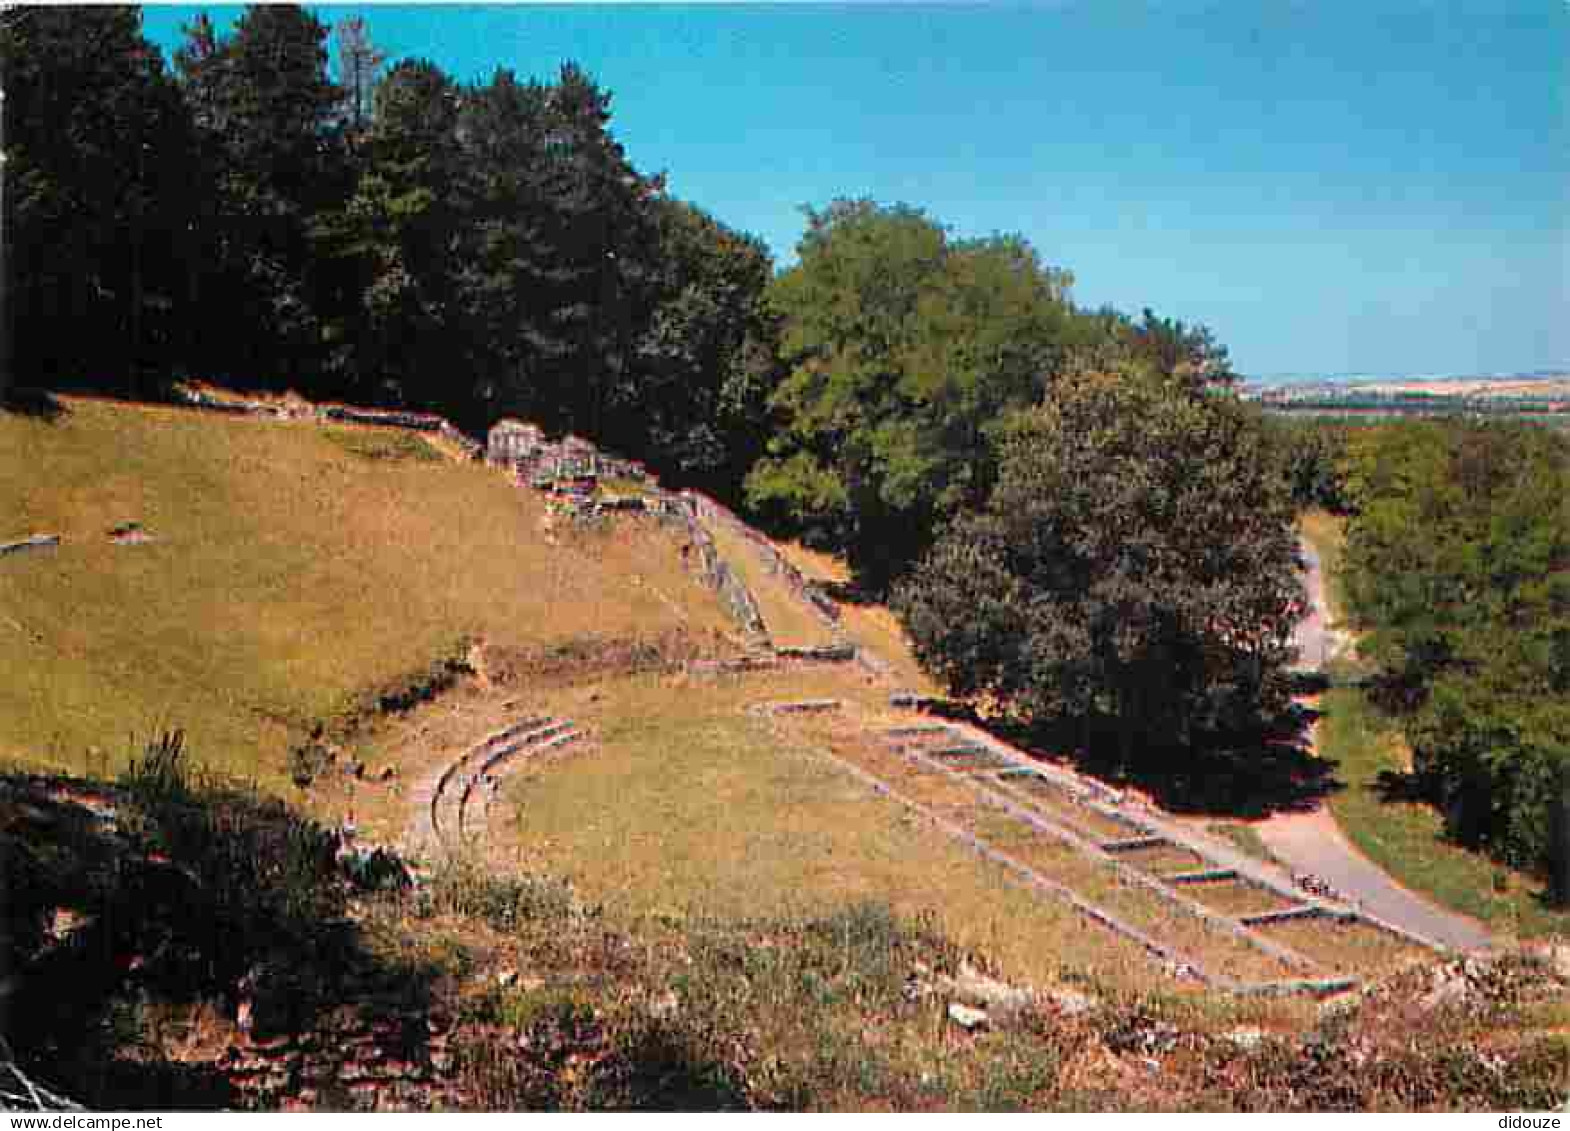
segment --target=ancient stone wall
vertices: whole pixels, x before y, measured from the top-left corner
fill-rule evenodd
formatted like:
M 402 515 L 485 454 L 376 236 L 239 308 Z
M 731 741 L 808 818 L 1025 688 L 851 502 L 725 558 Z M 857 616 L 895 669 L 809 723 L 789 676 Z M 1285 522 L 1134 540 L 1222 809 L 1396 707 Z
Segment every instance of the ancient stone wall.
M 724 523 L 748 540 L 767 569 L 782 579 L 799 599 L 809 604 L 821 620 L 838 636 L 840 615 L 838 607 L 817 585 L 807 581 L 798 568 L 785 557 L 774 544 L 741 519 L 730 509 L 711 497 L 700 492 L 688 490 L 681 494 L 691 500 L 696 514 L 705 522 Z
M 228 393 L 221 395 L 202 389 L 179 387 L 175 395 L 186 407 L 232 415 L 244 415 L 277 420 L 310 420 L 398 428 L 438 435 L 469 459 L 479 459 L 483 453 L 483 446 L 442 417 L 434 414 L 395 410 L 374 409 L 336 404 L 314 405 L 301 399 L 261 400 Z

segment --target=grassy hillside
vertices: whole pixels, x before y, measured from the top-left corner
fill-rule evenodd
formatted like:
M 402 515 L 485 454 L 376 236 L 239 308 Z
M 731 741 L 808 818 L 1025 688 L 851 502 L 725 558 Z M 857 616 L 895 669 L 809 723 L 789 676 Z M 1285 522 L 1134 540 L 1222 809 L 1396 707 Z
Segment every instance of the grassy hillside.
M 70 399 L 56 421 L 0 413 L 0 540 L 47 532 L 63 536 L 59 551 L 0 558 L 0 753 L 28 764 L 101 772 L 114 769 L 131 748 L 126 736 L 178 725 L 207 762 L 266 781 L 280 779 L 289 733 L 349 707 L 357 695 L 419 670 L 475 635 L 503 645 L 530 645 L 583 635 L 652 636 L 683 628 L 703 637 L 725 628 L 724 616 L 706 592 L 682 572 L 672 538 L 648 522 L 627 522 L 606 535 L 564 534 L 549 542 L 542 504 L 485 468 L 433 459 L 418 439 L 394 433 L 225 418 L 183 410 Z M 155 540 L 141 545 L 112 545 L 107 531 L 137 521 Z

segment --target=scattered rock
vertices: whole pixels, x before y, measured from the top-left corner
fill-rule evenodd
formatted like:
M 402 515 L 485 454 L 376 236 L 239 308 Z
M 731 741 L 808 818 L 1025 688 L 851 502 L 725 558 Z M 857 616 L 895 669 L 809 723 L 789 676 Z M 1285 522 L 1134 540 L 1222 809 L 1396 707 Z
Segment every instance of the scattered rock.
M 1265 1034 L 1263 1030 L 1252 1026 L 1243 1026 L 1231 1030 L 1223 1034 L 1223 1038 L 1239 1048 L 1245 1050 L 1255 1049 L 1265 1041 Z
M 951 1002 L 947 1008 L 948 1018 L 961 1028 L 968 1032 L 973 1032 L 988 1027 L 990 1020 L 988 1014 L 982 1010 L 966 1006 L 957 1002 Z
M 1062 1016 L 1069 1017 L 1081 1016 L 1094 1010 L 1099 1004 L 1098 999 L 1090 995 L 1071 989 L 1060 987 L 1053 987 L 1044 991 L 1042 996 L 1049 1005 Z
M 118 545 L 131 545 L 148 543 L 155 540 L 153 536 L 143 528 L 139 522 L 126 522 L 111 528 L 108 532 L 108 537 L 111 542 Z
M 1358 990 L 1350 990 L 1329 996 L 1321 1002 L 1318 1008 L 1318 1014 L 1321 1020 L 1348 1015 L 1357 1009 L 1363 998 L 1363 993 Z
M 398 775 L 396 768 L 392 766 L 386 766 L 377 774 L 377 781 L 384 783 L 389 783 L 396 779 Z
M 1434 970 L 1430 990 L 1419 1000 L 1423 1009 L 1431 1009 L 1463 1002 L 1471 996 L 1471 987 L 1468 976 L 1463 972 L 1459 973 L 1448 967 L 1439 967 Z
M 1035 993 L 1028 989 L 1018 988 L 981 973 L 967 962 L 962 962 L 958 974 L 941 979 L 939 983 L 944 992 L 1005 1015 L 1017 1014 L 1033 1007 L 1037 999 Z
M 503 988 L 509 988 L 515 985 L 518 981 L 518 972 L 515 970 L 504 970 L 497 973 L 496 978 L 497 984 Z
M 1543 965 L 1559 979 L 1570 982 L 1570 944 L 1562 943 L 1546 943 L 1532 949 L 1528 952 L 1541 961 Z

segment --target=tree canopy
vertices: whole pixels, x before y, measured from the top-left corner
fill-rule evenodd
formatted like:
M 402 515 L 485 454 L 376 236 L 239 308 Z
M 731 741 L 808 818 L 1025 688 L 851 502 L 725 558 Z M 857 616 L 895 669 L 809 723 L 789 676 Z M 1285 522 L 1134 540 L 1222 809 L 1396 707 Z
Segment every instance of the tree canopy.
M 777 276 L 768 297 L 781 322 L 781 362 L 785 372 L 771 400 L 778 424 L 767 454 L 748 477 L 748 498 L 759 508 L 786 516 L 817 540 L 845 553 L 862 582 L 877 590 L 904 573 L 951 517 L 982 502 L 997 475 L 996 443 L 1010 412 L 1039 402 L 1060 373 L 1115 366 L 1166 375 L 1194 390 L 1232 381 L 1225 351 L 1206 329 L 1159 318 L 1147 309 L 1139 323 L 1114 311 L 1082 312 L 1072 304 L 1070 272 L 1046 264 L 1026 239 L 1008 235 L 959 241 L 919 208 L 840 199 L 821 211 L 808 210 L 808 228 L 798 247 L 799 263 Z
M 6 372 L 23 371 L 39 384 L 67 381 L 84 374 L 114 390 L 136 392 L 144 370 L 153 369 L 180 329 L 174 312 L 183 291 L 183 263 L 191 253 L 184 190 L 193 152 L 189 120 L 157 50 L 141 38 L 139 12 L 128 8 L 24 7 L 0 13 L 0 71 L 4 76 L 4 281 L 5 326 L 0 326 Z
M 898 591 L 896 605 L 924 663 L 959 694 L 983 695 L 1030 718 L 1093 722 L 1114 718 L 1125 758 L 1142 742 L 1166 743 L 1199 727 L 1225 726 L 1248 718 L 1279 691 L 1278 675 L 1290 658 L 1289 637 L 1303 610 L 1291 501 L 1255 416 L 1234 398 L 1195 392 L 1173 378 L 1136 373 L 1063 376 L 1041 406 L 1015 416 L 1003 442 L 999 480 L 982 510 L 955 521 Z
M 994 472 L 990 452 L 994 432 L 1008 410 L 1038 400 L 1072 323 L 1068 273 L 1043 265 L 1034 250 L 1018 236 L 958 242 L 917 208 L 840 200 L 820 212 L 810 210 L 797 265 L 776 278 L 769 299 L 782 321 L 781 355 L 786 372 L 771 400 L 781 426 L 747 484 L 754 504 L 777 507 L 845 552 L 864 579 L 880 585 L 901 572 L 943 520 L 983 496 Z
M 1389 701 L 1402 713 L 1422 783 L 1445 814 L 1451 832 L 1468 843 L 1485 845 L 1514 864 L 1544 865 L 1549 852 L 1549 810 L 1570 757 L 1570 447 L 1558 434 L 1528 425 L 1451 420 L 1398 423 L 1354 431 L 1348 444 L 1346 482 L 1352 505 L 1345 558 L 1345 590 L 1351 612 L 1365 632 L 1359 650 L 1380 667 Z
M 759 448 L 775 366 L 774 321 L 762 304 L 773 266 L 762 243 L 667 195 L 662 177 L 636 170 L 612 131 L 612 95 L 570 60 L 545 81 L 500 70 L 478 83 L 459 83 L 424 59 L 386 60 L 365 17 L 345 17 L 334 29 L 298 5 L 252 5 L 227 31 L 203 13 L 192 19 L 169 76 L 132 8 L 20 9 L 7 13 L 0 36 L 8 165 L 4 271 L 13 336 L 6 368 L 25 382 L 147 392 L 184 375 L 364 402 L 434 408 L 477 430 L 506 414 L 527 415 L 552 430 L 580 430 L 677 478 L 732 494 Z M 337 35 L 339 83 L 329 71 L 328 37 Z

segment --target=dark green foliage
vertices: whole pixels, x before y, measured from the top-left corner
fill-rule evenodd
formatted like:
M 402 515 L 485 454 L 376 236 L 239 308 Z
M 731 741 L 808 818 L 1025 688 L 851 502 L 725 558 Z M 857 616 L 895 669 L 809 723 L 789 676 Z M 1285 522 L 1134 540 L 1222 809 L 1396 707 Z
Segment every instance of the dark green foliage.
M 1004 443 L 1000 479 L 984 510 L 954 523 L 898 593 L 896 605 L 922 659 L 957 694 L 991 696 L 1033 718 L 1092 722 L 1099 716 L 1115 717 L 1125 758 L 1136 741 L 1181 742 L 1194 728 L 1242 725 L 1278 697 L 1289 637 L 1302 605 L 1290 501 L 1255 416 L 1233 398 L 1192 392 L 1170 378 L 1117 375 L 1063 378 L 1043 407 L 1018 418 Z
M 187 44 L 175 55 L 178 72 L 198 134 L 200 160 L 193 169 L 199 253 L 191 257 L 183 312 L 193 335 L 186 360 L 200 372 L 267 387 L 307 387 L 321 368 L 323 343 L 347 298 L 340 262 L 320 254 L 316 217 L 337 208 L 348 194 L 352 176 L 336 113 L 341 94 L 327 77 L 327 28 L 305 10 L 289 4 L 248 7 L 231 36 L 220 36 L 204 14 L 187 29 Z
M 768 424 L 766 399 L 775 382 L 777 327 L 763 300 L 772 275 L 770 256 L 760 240 L 730 230 L 693 205 L 663 197 L 652 202 L 659 235 L 653 278 L 657 298 L 649 322 L 637 341 L 635 364 L 641 379 L 619 399 L 612 428 L 628 452 L 646 459 L 674 483 L 691 482 L 730 494 L 762 450 Z
M 464 86 L 423 60 L 399 60 L 386 72 L 366 21 L 352 16 L 338 25 L 340 87 L 328 74 L 327 25 L 298 5 L 253 5 L 227 33 L 203 13 L 188 26 L 171 81 L 132 8 L 27 8 L 8 13 L 0 34 L 8 165 L 5 204 L 6 378 L 22 385 L 79 385 L 142 394 L 159 382 L 192 374 L 243 386 L 296 389 L 309 397 L 432 408 L 477 431 L 508 413 L 532 418 L 552 430 L 581 432 L 675 477 L 731 496 L 762 447 L 767 395 L 775 375 L 774 323 L 761 302 L 772 268 L 763 245 L 666 196 L 662 179 L 635 170 L 611 130 L 611 96 L 570 61 L 549 82 L 523 81 L 507 70 Z
M 776 279 L 770 298 L 783 320 L 782 358 L 789 371 L 772 398 L 782 425 L 748 482 L 748 496 L 756 505 L 777 508 L 847 554 L 863 581 L 878 587 L 904 571 L 941 521 L 983 497 L 992 473 L 991 442 L 1005 411 L 1037 400 L 1072 322 L 1067 274 L 1043 265 L 1027 243 L 1016 237 L 952 242 L 940 225 L 915 208 L 843 200 L 808 215 L 809 228 L 798 248 L 800 263 Z
M 1362 649 L 1384 672 L 1386 697 L 1404 716 L 1421 785 L 1442 810 L 1451 833 L 1469 844 L 1485 845 L 1512 864 L 1548 866 L 1551 811 L 1570 749 L 1570 450 L 1556 434 L 1529 425 L 1451 421 L 1399 423 L 1357 432 L 1349 444 L 1348 486 L 1355 513 L 1348 529 L 1344 585 L 1351 613 L 1367 630 Z
M 937 221 L 909 206 L 839 199 L 822 212 L 808 211 L 808 230 L 797 248 L 801 263 L 777 277 L 769 295 L 781 319 L 781 362 L 786 372 L 771 400 L 780 424 L 746 486 L 753 505 L 789 517 L 813 540 L 844 551 L 862 583 L 877 591 L 906 572 L 946 521 L 983 501 L 997 474 L 997 440 L 1009 412 L 1038 403 L 1060 373 L 1115 367 L 1164 375 L 1191 391 L 1230 384 L 1226 353 L 1205 330 L 1145 312 L 1139 323 L 1110 310 L 1084 314 L 1070 303 L 1070 274 L 1042 263 L 1033 247 L 1017 235 L 955 241 Z
M 181 899 L 188 904 L 193 930 L 212 935 L 181 940 L 189 960 L 203 964 L 216 985 L 271 948 L 306 945 L 321 926 L 342 913 L 343 895 L 334 864 L 335 838 L 326 830 L 291 813 L 284 805 L 201 780 L 188 767 L 182 734 L 174 732 L 149 745 L 141 758 L 132 760 L 120 783 L 135 807 L 124 821 L 150 848 L 187 863 L 185 875 L 193 886 Z
M 157 50 L 140 37 L 140 12 L 133 7 L 13 7 L 0 17 L 0 68 L 5 88 L 3 135 L 6 155 L 3 229 L 4 325 L 0 325 L 0 368 L 19 385 L 94 385 L 131 394 L 149 392 L 143 381 L 165 363 L 181 328 L 175 307 L 184 291 L 183 264 L 192 252 L 189 225 L 192 140 L 188 114 Z
M 1345 457 L 1351 426 L 1333 419 L 1283 416 L 1265 417 L 1273 443 L 1277 447 L 1294 500 L 1300 510 L 1319 508 L 1337 514 L 1345 514 L 1349 505 L 1345 484 Z

